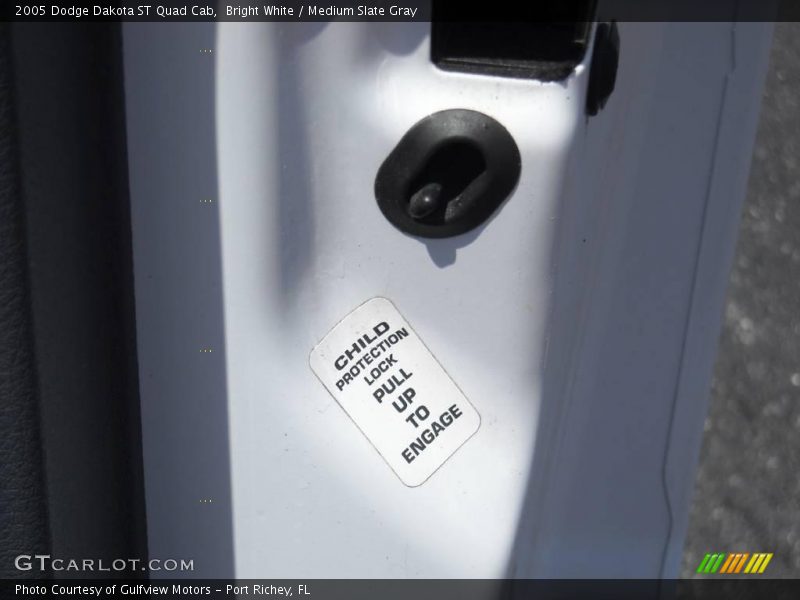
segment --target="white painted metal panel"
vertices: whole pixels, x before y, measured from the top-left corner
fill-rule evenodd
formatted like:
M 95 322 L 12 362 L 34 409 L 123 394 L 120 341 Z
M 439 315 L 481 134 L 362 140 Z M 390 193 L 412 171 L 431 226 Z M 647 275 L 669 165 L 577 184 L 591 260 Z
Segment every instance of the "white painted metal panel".
M 126 24 L 125 53 L 145 459 L 151 553 L 202 556 L 195 566 L 204 576 L 225 575 L 232 543 L 237 577 L 653 577 L 676 574 L 724 288 L 754 132 L 771 30 L 769 24 L 620 24 L 621 60 L 617 88 L 601 115 L 588 120 L 583 113 L 589 58 L 562 84 L 442 72 L 429 63 L 429 24 L 339 24 L 226 23 L 218 26 Z M 405 487 L 317 380 L 308 365 L 309 351 L 351 310 L 376 295 L 395 304 L 481 414 L 481 429 L 422 486 Z M 522 175 L 515 193 L 487 224 L 450 240 L 424 240 L 401 234 L 384 219 L 371 193 L 377 168 L 406 131 L 423 116 L 448 108 L 470 108 L 493 116 L 513 134 L 522 155 Z M 222 499 L 214 508 L 182 505 L 203 494 Z

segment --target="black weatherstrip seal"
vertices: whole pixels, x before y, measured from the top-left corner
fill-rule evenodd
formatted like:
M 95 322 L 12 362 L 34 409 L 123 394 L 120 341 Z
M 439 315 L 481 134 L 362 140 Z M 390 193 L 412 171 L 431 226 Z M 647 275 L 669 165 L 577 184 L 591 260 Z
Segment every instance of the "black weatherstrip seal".
M 48 550 L 47 514 L 40 442 L 38 404 L 25 239 L 23 209 L 19 187 L 18 143 L 15 129 L 10 46 L 10 26 L 0 24 L 0 577 L 26 577 L 14 569 L 14 557 L 23 549 Z
M 31 299 L 44 474 L 52 556 L 101 559 L 146 558 L 146 533 L 136 345 L 130 211 L 128 188 L 120 25 L 86 23 L 16 23 L 10 26 L 20 163 L 19 185 L 23 201 Z M 40 538 L 15 541 L 17 555 L 42 553 Z M 96 576 L 122 576 L 114 572 Z

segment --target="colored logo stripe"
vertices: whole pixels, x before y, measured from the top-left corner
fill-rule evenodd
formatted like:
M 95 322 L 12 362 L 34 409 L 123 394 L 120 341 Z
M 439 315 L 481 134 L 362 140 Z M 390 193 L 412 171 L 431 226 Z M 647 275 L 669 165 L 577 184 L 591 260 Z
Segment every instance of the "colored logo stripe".
M 704 573 L 707 565 L 710 559 L 711 555 L 707 553 L 704 557 L 697 569 L 696 573 Z
M 707 553 L 704 557 L 697 569 L 696 573 L 713 574 L 718 572 L 721 574 L 737 574 L 741 573 L 750 574 L 760 574 L 764 572 L 773 555 L 772 553 L 756 553 L 752 554 L 748 553 Z
M 730 569 L 731 565 L 735 560 L 738 555 L 734 554 L 729 554 L 727 560 L 724 562 L 720 571 L 722 573 L 726 573 Z
M 749 558 L 750 554 L 748 553 L 743 553 L 735 568 L 735 572 L 732 568 L 731 572 L 740 573 L 747 559 Z
M 746 573 L 763 573 L 767 566 L 773 555 L 772 553 L 758 553 L 753 555 L 750 561 L 744 571 Z
M 739 573 L 748 557 L 749 557 L 749 553 L 738 553 L 729 555 L 729 558 L 725 563 L 719 573 Z
M 703 560 L 697 570 L 698 573 L 716 573 L 726 555 L 724 552 L 719 554 L 715 553 L 716 554 L 706 554 Z

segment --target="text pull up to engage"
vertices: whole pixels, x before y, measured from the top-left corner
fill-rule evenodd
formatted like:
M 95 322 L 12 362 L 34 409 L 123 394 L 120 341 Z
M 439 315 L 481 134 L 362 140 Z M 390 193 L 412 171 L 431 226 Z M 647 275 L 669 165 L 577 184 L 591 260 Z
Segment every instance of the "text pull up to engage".
M 384 298 L 373 298 L 357 308 L 340 322 L 313 350 L 310 357 L 310 366 L 320 380 L 398 476 L 404 484 L 414 487 L 423 483 L 465 442 L 479 429 L 480 417 L 475 409 L 391 302 Z

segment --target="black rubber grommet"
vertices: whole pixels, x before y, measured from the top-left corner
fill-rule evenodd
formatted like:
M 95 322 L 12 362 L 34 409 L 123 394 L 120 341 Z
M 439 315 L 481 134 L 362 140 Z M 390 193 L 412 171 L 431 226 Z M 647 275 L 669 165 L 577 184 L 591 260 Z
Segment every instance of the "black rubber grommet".
M 496 120 L 480 112 L 464 109 L 451 109 L 432 114 L 418 122 L 407 132 L 379 168 L 375 182 L 375 195 L 381 211 L 396 228 L 411 235 L 430 238 L 450 237 L 465 233 L 479 226 L 495 212 L 516 187 L 521 171 L 520 153 L 510 133 Z

